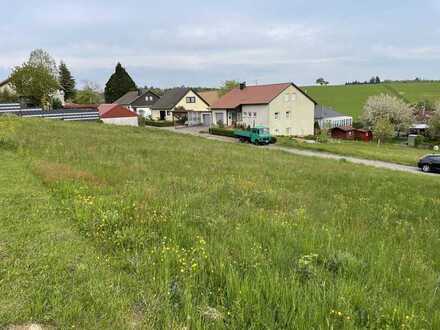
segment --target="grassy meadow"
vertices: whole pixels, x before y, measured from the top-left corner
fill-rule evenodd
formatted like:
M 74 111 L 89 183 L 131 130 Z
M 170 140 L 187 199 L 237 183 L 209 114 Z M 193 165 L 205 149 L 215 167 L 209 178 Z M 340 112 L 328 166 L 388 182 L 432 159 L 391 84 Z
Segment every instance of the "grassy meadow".
M 407 146 L 403 146 L 395 143 L 386 143 L 379 145 L 375 142 L 368 143 L 360 141 L 330 140 L 326 143 L 321 143 L 311 144 L 297 141 L 288 137 L 278 137 L 278 145 L 283 146 L 301 149 L 319 151 L 332 153 L 345 156 L 351 156 L 361 158 L 395 163 L 404 165 L 417 166 L 418 160 L 425 155 L 433 153 L 433 150 L 422 148 L 412 148 Z
M 0 119 L 9 132 L 0 141 L 0 327 L 34 322 L 49 327 L 65 329 L 396 329 L 440 329 L 440 179 L 387 171 L 335 161 L 301 157 L 278 152 L 149 129 L 37 120 Z
M 374 85 L 366 85 L 316 86 L 304 87 L 303 89 L 320 104 L 328 106 L 334 107 L 336 111 L 352 116 L 357 120 L 361 116 L 363 107 L 368 97 L 384 93 L 396 96 L 401 98 L 407 102 L 412 103 L 416 103 L 420 101 L 429 100 L 435 102 L 440 100 L 440 83 L 415 82 L 413 83 L 385 83 Z

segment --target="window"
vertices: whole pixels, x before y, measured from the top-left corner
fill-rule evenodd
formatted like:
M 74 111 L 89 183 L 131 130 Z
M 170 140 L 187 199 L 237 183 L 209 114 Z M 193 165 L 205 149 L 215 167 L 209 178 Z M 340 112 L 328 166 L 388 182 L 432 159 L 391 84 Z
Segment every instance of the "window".
M 257 113 L 255 111 L 253 114 L 255 118 L 257 117 Z
M 298 96 L 294 93 L 292 94 L 291 95 L 291 101 L 295 101 L 296 100 L 296 96 Z
M 275 119 L 278 120 L 279 118 L 279 114 L 277 111 L 275 114 Z
M 196 103 L 196 97 L 186 97 L 186 103 Z
M 290 98 L 290 95 L 288 94 L 287 93 L 284 97 L 286 103 L 289 102 Z
M 287 111 L 286 114 L 286 119 L 290 119 L 290 111 Z
M 243 114 L 246 118 L 247 115 L 247 112 L 243 112 Z
M 168 110 L 166 113 L 167 116 L 170 116 L 171 114 L 170 110 L 169 112 Z

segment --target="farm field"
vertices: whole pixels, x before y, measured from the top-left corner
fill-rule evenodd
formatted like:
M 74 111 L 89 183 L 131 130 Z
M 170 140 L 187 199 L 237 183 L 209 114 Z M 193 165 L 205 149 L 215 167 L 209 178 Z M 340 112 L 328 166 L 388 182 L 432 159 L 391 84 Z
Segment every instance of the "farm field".
M 59 328 L 102 329 L 322 329 L 389 328 L 440 329 L 440 299 L 439 294 L 440 250 L 440 179 L 387 171 L 335 161 L 304 158 L 273 151 L 150 129 L 38 120 L 3 119 L 3 127 L 14 128 L 0 144 L 0 327 L 33 323 Z
M 278 144 L 282 146 L 297 148 L 301 149 L 327 152 L 345 156 L 350 156 L 373 160 L 377 160 L 405 165 L 416 166 L 419 159 L 423 156 L 434 152 L 430 149 L 412 148 L 390 143 L 378 145 L 376 142 L 367 143 L 358 141 L 331 140 L 327 143 L 319 143 L 315 144 L 303 143 L 297 141 L 286 137 L 280 137 L 278 140 Z
M 353 116 L 355 120 L 359 119 L 362 113 L 363 106 L 369 97 L 383 93 L 397 96 L 410 103 L 416 103 L 420 101 L 429 100 L 435 102 L 440 100 L 440 83 L 415 83 L 385 83 L 374 85 L 367 85 L 315 86 L 303 87 L 304 90 L 319 103 L 323 105 L 334 107 L 336 111 Z

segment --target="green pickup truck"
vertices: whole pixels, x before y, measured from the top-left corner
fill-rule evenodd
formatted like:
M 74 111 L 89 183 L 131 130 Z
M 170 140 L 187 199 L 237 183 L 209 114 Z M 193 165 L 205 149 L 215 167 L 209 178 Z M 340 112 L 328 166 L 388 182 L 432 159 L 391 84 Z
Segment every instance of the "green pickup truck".
M 254 128 L 252 128 L 248 130 L 235 130 L 234 132 L 234 136 L 240 139 L 241 142 L 249 142 L 257 145 L 270 144 L 272 140 L 272 137 L 270 133 L 268 128 L 263 126 L 257 126 Z

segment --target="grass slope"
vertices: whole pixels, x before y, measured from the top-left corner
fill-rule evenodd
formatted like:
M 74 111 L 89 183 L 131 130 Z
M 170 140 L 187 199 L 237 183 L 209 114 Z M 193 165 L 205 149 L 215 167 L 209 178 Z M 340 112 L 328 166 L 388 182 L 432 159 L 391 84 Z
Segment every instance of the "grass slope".
M 360 85 L 338 86 L 316 86 L 304 87 L 308 94 L 314 98 L 319 103 L 325 105 L 334 107 L 339 112 L 350 115 L 357 119 L 360 117 L 364 105 L 368 97 L 383 93 L 398 96 L 410 103 L 416 103 L 420 101 L 427 100 L 436 101 L 440 100 L 440 83 L 384 83 L 376 85 Z
M 317 144 L 302 143 L 287 137 L 280 137 L 278 140 L 278 144 L 284 146 L 309 150 L 323 151 L 346 156 L 350 156 L 373 160 L 376 160 L 395 163 L 404 165 L 417 166 L 418 160 L 423 156 L 434 152 L 430 149 L 418 148 L 413 148 L 390 143 L 378 145 L 376 142 L 367 143 L 359 141 L 330 140 L 328 143 L 315 143 Z
M 241 329 L 414 328 L 440 328 L 439 267 L 440 180 L 385 171 L 339 162 L 298 157 L 283 153 L 141 128 L 120 128 L 95 124 L 80 124 L 33 120 L 11 122 L 21 126 L 14 137 L 0 144 L 0 188 L 2 205 L 0 217 L 0 326 L 33 322 L 63 328 Z

